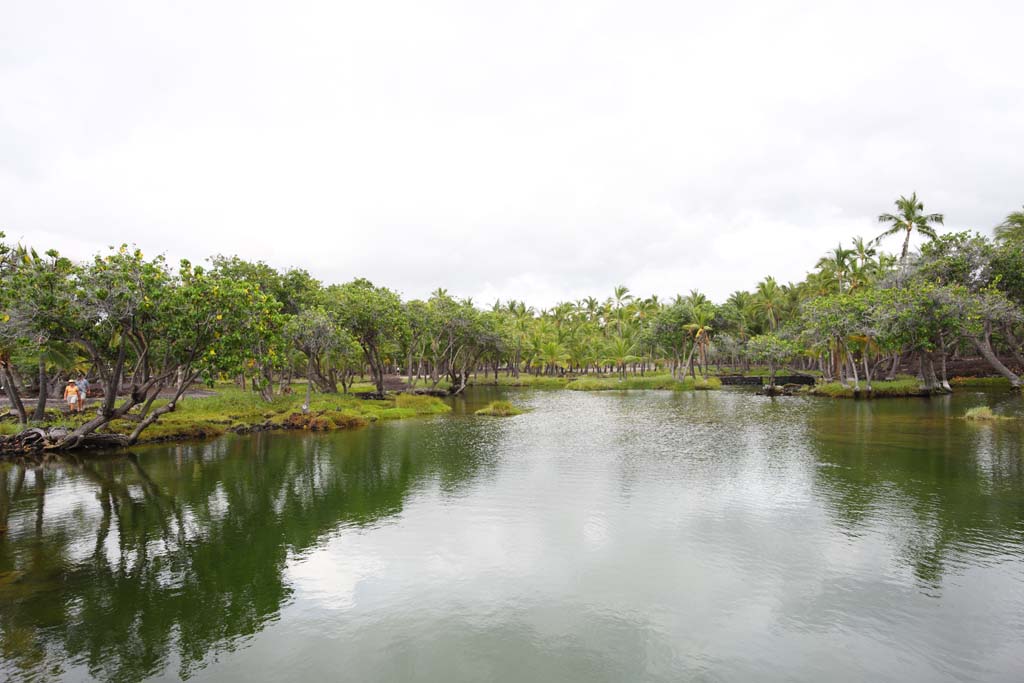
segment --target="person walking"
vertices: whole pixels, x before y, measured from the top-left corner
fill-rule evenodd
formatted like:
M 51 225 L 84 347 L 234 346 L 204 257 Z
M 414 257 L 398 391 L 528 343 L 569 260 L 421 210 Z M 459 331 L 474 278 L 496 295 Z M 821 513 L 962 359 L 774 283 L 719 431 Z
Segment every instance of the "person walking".
M 84 411 L 87 400 L 89 385 L 87 378 L 83 375 L 79 375 L 76 385 L 80 393 L 80 399 L 79 401 L 80 411 Z
M 71 413 L 81 412 L 81 393 L 77 385 L 74 380 L 69 379 L 65 388 L 64 395 L 64 399 L 66 402 Z

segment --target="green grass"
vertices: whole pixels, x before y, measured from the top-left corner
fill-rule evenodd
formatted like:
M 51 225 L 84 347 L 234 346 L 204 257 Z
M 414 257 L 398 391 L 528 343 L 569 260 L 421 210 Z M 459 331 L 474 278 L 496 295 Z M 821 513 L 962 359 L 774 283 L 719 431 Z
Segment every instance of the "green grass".
M 534 375 L 522 372 L 519 377 L 509 376 L 502 374 L 496 380 L 493 375 L 486 376 L 482 375 L 475 379 L 470 379 L 469 386 L 494 386 L 523 387 L 553 389 L 564 389 L 574 378 L 567 376 L 558 376 Z M 439 387 L 448 386 L 443 380 Z
M 445 413 L 451 410 L 450 406 L 439 399 L 435 397 L 425 395 L 405 394 L 398 394 L 395 398 L 395 408 L 411 410 L 417 415 L 429 415 Z
M 24 430 L 25 427 L 16 422 L 8 421 L 0 422 L 0 436 L 7 436 L 17 434 Z
M 507 401 L 498 400 L 491 402 L 483 408 L 476 411 L 476 415 L 487 416 L 497 416 L 502 417 L 518 415 L 523 413 L 524 411 Z
M 235 385 L 217 385 L 212 396 L 184 397 L 174 411 L 166 414 L 142 433 L 140 443 L 171 440 L 182 440 L 214 437 L 233 429 L 243 429 L 258 425 L 268 425 L 272 428 L 307 429 L 317 431 L 358 428 L 377 421 L 439 414 L 450 411 L 450 406 L 438 398 L 403 394 L 381 400 L 364 400 L 346 394 L 312 394 L 308 415 L 301 412 L 305 397 L 304 389 L 285 396 L 278 396 L 266 403 L 256 393 L 240 390 Z M 91 403 L 82 415 L 69 416 L 53 412 L 53 418 L 43 423 L 49 426 L 78 426 L 95 415 L 95 403 Z M 129 434 L 137 424 L 129 420 L 116 420 L 104 428 L 107 432 Z M 0 434 L 14 434 L 23 430 L 22 426 L 12 422 L 2 422 L 0 426 Z M 154 402 L 154 408 L 167 403 L 163 400 Z
M 979 406 L 965 411 L 964 419 L 971 421 L 976 421 L 991 422 L 1012 420 L 1015 418 L 1009 416 L 999 415 L 993 412 L 991 408 L 987 406 Z
M 667 390 L 680 391 L 717 389 L 721 387 L 721 381 L 717 378 L 690 377 L 686 376 L 679 380 L 673 379 L 670 374 L 663 375 L 633 376 L 621 379 L 615 377 L 585 377 L 574 380 L 567 385 L 567 389 L 578 391 L 637 390 Z
M 872 381 L 871 397 L 903 397 L 924 396 L 928 394 L 920 388 L 920 383 L 916 378 L 900 377 L 891 381 Z M 838 382 L 830 382 L 808 387 L 808 394 L 838 398 L 852 398 L 856 395 L 852 385 L 844 387 Z M 866 382 L 860 381 L 860 397 L 868 396 Z
M 767 379 L 771 374 L 769 368 L 763 365 L 752 365 L 748 370 L 741 366 L 733 367 L 723 365 L 719 372 L 716 366 L 709 366 L 719 375 L 737 375 L 747 377 L 762 377 Z M 777 376 L 785 376 L 797 374 L 802 375 L 821 376 L 821 371 L 816 369 L 811 369 L 805 370 L 786 367 L 776 370 Z
M 962 377 L 959 376 L 949 379 L 950 386 L 957 387 L 999 388 L 1010 388 L 1009 380 L 1001 376 L 993 377 Z

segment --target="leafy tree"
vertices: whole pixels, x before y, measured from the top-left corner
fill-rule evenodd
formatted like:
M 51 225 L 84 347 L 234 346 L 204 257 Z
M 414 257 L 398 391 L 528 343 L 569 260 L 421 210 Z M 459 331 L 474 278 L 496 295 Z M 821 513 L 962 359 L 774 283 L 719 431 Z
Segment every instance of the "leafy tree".
M 350 332 L 362 349 L 372 374 L 378 393 L 384 394 L 384 351 L 387 345 L 397 343 L 401 337 L 406 324 L 400 300 L 397 294 L 387 288 L 375 286 L 367 279 L 357 279 L 339 287 L 333 287 L 328 290 L 336 300 L 340 324 Z
M 769 384 L 774 385 L 778 368 L 794 357 L 799 352 L 796 344 L 775 334 L 762 334 L 752 337 L 747 344 L 748 352 L 752 357 L 767 364 L 769 369 Z
M 72 301 L 77 270 L 72 262 L 53 249 L 40 256 L 34 249 L 19 248 L 15 262 L 2 279 L 3 323 L 0 327 L 0 336 L 6 349 L 21 346 L 29 351 L 36 357 L 38 397 L 33 419 L 39 421 L 44 419 L 49 386 L 47 371 L 48 362 L 56 360 L 63 365 L 73 365 L 76 354 L 67 343 L 75 312 Z M 11 402 L 19 412 L 19 419 L 25 423 L 26 416 L 20 398 Z M 11 392 L 17 392 L 17 384 L 10 377 Z

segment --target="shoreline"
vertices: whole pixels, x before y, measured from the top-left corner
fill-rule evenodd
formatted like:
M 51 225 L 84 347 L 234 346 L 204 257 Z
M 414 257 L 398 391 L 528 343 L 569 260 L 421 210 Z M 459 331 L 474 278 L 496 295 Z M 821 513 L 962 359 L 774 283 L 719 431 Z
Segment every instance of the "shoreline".
M 308 412 L 301 411 L 304 398 L 297 392 L 266 403 L 256 395 L 233 387 L 197 389 L 174 411 L 166 414 L 131 445 L 116 444 L 115 438 L 129 433 L 137 423 L 129 419 L 112 422 L 111 429 L 96 433 L 98 437 L 109 436 L 110 440 L 61 451 L 40 447 L 26 447 L 13 440 L 27 432 L 74 428 L 92 414 L 89 410 L 75 416 L 49 410 L 53 419 L 40 423 L 24 425 L 0 421 L 0 460 L 48 453 L 126 449 L 138 445 L 205 441 L 229 434 L 247 434 L 275 431 L 302 431 L 327 432 L 361 428 L 377 422 L 450 413 L 451 406 L 440 398 L 422 393 L 422 387 L 376 399 L 361 398 L 353 394 L 313 394 Z M 722 389 L 721 381 L 716 377 L 674 379 L 667 375 L 638 376 L 630 378 L 574 376 L 558 377 L 524 374 L 519 377 L 479 378 L 468 383 L 470 387 L 526 388 L 594 392 L 615 391 L 712 391 Z M 873 381 L 871 393 L 863 385 L 859 393 L 838 383 L 821 383 L 789 392 L 783 395 L 839 399 L 870 400 L 889 398 L 927 398 L 949 394 L 945 392 L 929 392 L 921 389 L 916 378 L 903 377 L 894 381 Z M 1008 381 L 998 377 L 955 377 L 949 381 L 954 392 L 964 389 L 1012 389 Z
M 90 410 L 74 415 L 61 413 L 46 421 L 24 425 L 8 422 L 0 422 L 0 459 L 42 453 L 125 448 L 155 443 L 181 442 L 212 439 L 228 433 L 242 434 L 269 431 L 301 430 L 321 432 L 359 428 L 376 422 L 448 413 L 452 408 L 440 398 L 415 394 L 394 394 L 382 399 L 365 399 L 349 394 L 313 394 L 307 411 L 303 412 L 304 397 L 297 394 L 276 397 L 270 402 L 263 401 L 258 395 L 231 387 L 223 387 L 204 396 L 181 401 L 175 410 L 164 415 L 141 434 L 138 440 L 131 444 L 117 443 L 119 439 L 130 433 L 138 424 L 137 420 L 122 419 L 111 422 L 106 430 L 94 432 L 94 442 L 63 450 L 46 448 L 44 437 L 56 430 L 72 430 L 96 414 Z M 38 436 L 35 440 L 24 438 L 31 433 Z

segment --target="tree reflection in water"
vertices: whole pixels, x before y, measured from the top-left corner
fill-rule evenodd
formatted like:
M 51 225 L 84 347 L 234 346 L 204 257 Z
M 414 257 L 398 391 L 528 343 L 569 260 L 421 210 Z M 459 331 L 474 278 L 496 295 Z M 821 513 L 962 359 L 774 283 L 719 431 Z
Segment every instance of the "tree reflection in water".
M 183 679 L 212 654 L 255 632 L 278 615 L 291 593 L 282 576 L 289 556 L 312 547 L 327 533 L 341 526 L 368 526 L 401 512 L 405 496 L 424 476 L 436 477 L 445 489 L 474 474 L 481 465 L 467 448 L 447 458 L 433 457 L 434 449 L 414 453 L 413 430 L 397 427 L 386 431 L 371 429 L 330 438 L 263 435 L 172 447 L 173 457 L 127 455 L 80 458 L 66 456 L 37 465 L 0 464 L 0 596 L 0 652 L 8 674 L 45 680 L 81 664 L 91 676 L 107 680 L 135 681 L 160 671 L 173 661 Z
M 944 575 L 964 557 L 974 564 L 1017 555 L 1024 541 L 1024 442 L 1016 425 L 969 424 L 942 406 L 942 399 L 933 399 L 931 407 L 922 403 L 921 416 L 905 417 L 884 401 L 840 401 L 819 410 L 811 420 L 811 442 L 816 450 L 818 487 L 837 525 L 853 536 L 881 529 L 926 591 L 938 591 Z

